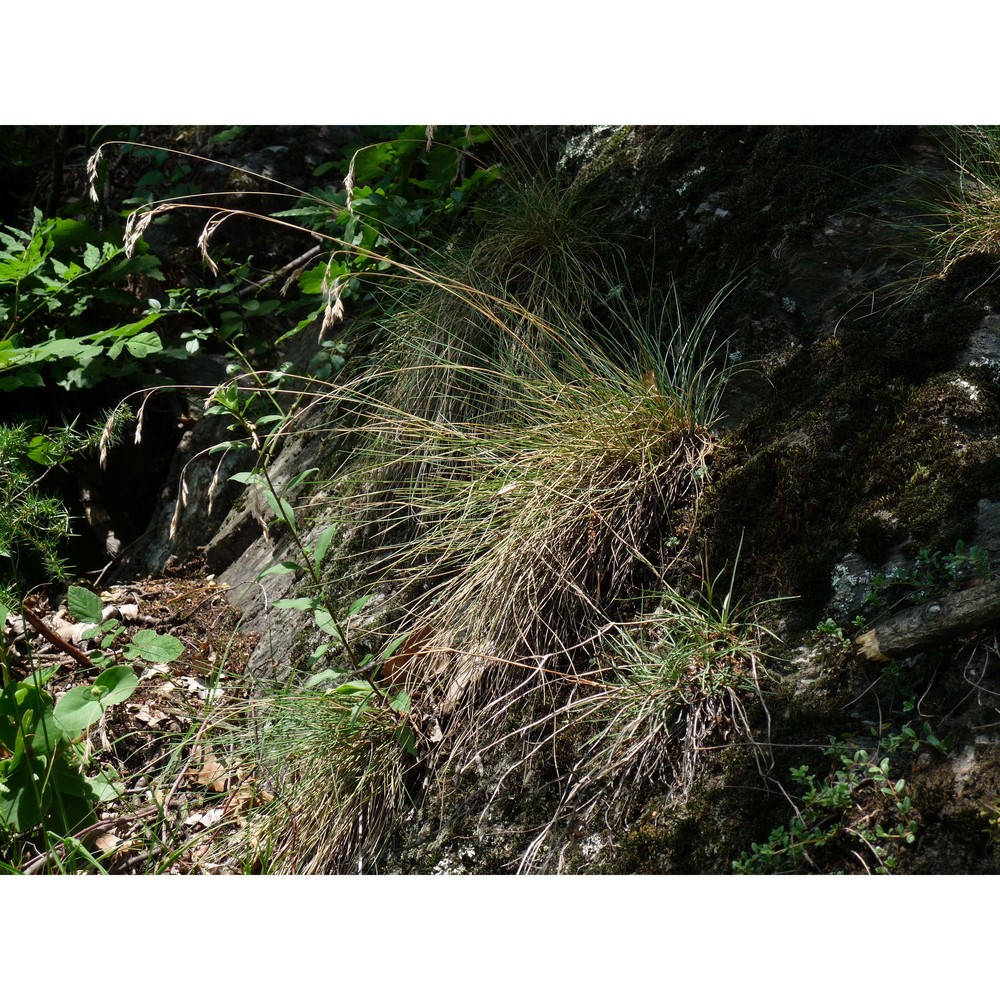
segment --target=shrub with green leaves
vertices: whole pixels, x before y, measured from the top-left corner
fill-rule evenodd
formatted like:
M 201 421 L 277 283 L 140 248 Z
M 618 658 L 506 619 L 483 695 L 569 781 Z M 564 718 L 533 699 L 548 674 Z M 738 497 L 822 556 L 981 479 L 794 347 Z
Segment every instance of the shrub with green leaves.
M 65 564 L 60 554 L 61 544 L 70 530 L 68 513 L 61 501 L 40 492 L 39 481 L 44 469 L 37 462 L 38 435 L 33 435 L 26 425 L 0 426 L 0 602 L 13 606 L 16 591 L 40 578 L 59 578 L 65 573 Z
M 988 550 L 978 546 L 968 546 L 960 539 L 951 553 L 929 548 L 920 549 L 909 571 L 899 566 L 888 575 L 876 574 L 871 580 L 865 599 L 868 607 L 877 612 L 895 611 L 902 607 L 937 598 L 968 585 L 976 579 L 985 580 L 991 575 Z
M 101 236 L 84 223 L 68 219 L 44 219 L 37 209 L 30 232 L 8 227 L 0 229 L 0 391 L 57 386 L 70 390 L 91 388 L 103 379 L 152 374 L 144 359 L 165 349 L 157 333 L 150 329 L 162 315 L 150 309 L 139 320 L 120 322 L 141 303 L 123 287 L 128 276 L 143 275 L 162 278 L 156 258 L 146 253 L 134 254 L 130 260 L 116 243 L 100 242 Z
M 84 636 L 101 639 L 100 650 L 92 659 L 101 672 L 90 681 L 67 690 L 56 700 L 48 689 L 60 669 L 59 665 L 33 670 L 20 680 L 13 675 L 6 649 L 0 646 L 3 687 L 0 691 L 0 833 L 9 843 L 8 850 L 13 851 L 17 839 L 32 836 L 42 849 L 49 850 L 51 838 L 68 838 L 93 818 L 96 804 L 116 797 L 123 791 L 117 775 L 108 767 L 93 772 L 90 748 L 84 737 L 88 729 L 99 721 L 107 709 L 126 700 L 136 688 L 139 679 L 132 664 L 138 661 L 165 663 L 176 659 L 185 648 L 175 637 L 158 635 L 152 630 L 143 630 L 122 643 L 123 625 L 113 619 L 104 619 L 101 597 L 83 587 L 70 587 L 68 609 L 79 621 L 93 626 Z M 0 604 L 0 623 L 6 620 L 11 611 Z

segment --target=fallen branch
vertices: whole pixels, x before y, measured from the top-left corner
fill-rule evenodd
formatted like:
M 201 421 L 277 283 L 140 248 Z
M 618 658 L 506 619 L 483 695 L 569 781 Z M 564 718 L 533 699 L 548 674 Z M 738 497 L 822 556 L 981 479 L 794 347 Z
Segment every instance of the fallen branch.
M 22 608 L 25 618 L 35 630 L 57 648 L 69 655 L 84 668 L 94 672 L 96 669 L 95 665 L 83 651 L 64 640 L 26 605 Z
M 1000 622 L 1000 580 L 996 580 L 910 608 L 857 638 L 856 643 L 860 652 L 870 660 L 887 661 L 897 658 L 905 658 L 942 644 L 960 635 Z

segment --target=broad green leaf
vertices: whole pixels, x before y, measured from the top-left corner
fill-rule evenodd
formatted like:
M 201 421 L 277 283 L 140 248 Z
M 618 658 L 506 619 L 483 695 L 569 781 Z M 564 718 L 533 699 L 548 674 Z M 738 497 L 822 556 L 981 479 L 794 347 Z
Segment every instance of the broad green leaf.
M 88 798 L 95 802 L 107 802 L 119 798 L 124 792 L 125 788 L 123 783 L 117 780 L 113 771 L 109 769 L 106 771 L 84 779 L 88 789 Z
M 53 767 L 50 774 L 50 779 L 54 787 L 64 796 L 69 796 L 89 802 L 90 798 L 87 780 L 81 772 L 70 764 L 64 757 L 57 757 L 53 763 Z
M 327 609 L 323 608 L 316 608 L 314 612 L 314 619 L 317 626 L 325 632 L 334 636 L 341 637 L 342 633 L 336 621 Z
M 45 383 L 41 376 L 36 372 L 29 372 L 19 375 L 0 378 L 0 391 L 13 391 L 20 388 L 39 388 L 44 387 Z
M 257 580 L 259 581 L 269 576 L 280 575 L 301 571 L 305 568 L 293 561 L 284 561 L 271 566 L 258 575 Z
M 303 685 L 303 689 L 309 689 L 327 682 L 336 682 L 343 676 L 343 672 L 332 669 L 327 669 L 317 673 L 306 680 Z
M 411 698 L 409 693 L 405 690 L 401 690 L 393 697 L 390 703 L 392 710 L 400 714 L 408 714 L 411 709 Z
M 241 450 L 245 450 L 249 448 L 249 443 L 242 441 L 224 442 L 211 446 L 204 454 L 216 454 L 222 452 Z
M 356 680 L 344 683 L 335 688 L 331 693 L 335 695 L 350 695 L 363 694 L 368 695 L 374 693 L 374 688 L 370 682 L 363 680 Z
M 328 652 L 332 648 L 331 644 L 326 643 L 322 643 L 314 649 L 307 659 L 306 666 L 310 669 L 323 660 Z
M 68 359 L 79 362 L 89 360 L 101 354 L 103 350 L 101 346 L 90 342 L 84 338 L 66 338 L 51 340 L 30 348 L 31 360 L 36 361 L 63 359 Z
M 132 694 L 138 685 L 138 678 L 131 666 L 123 665 L 111 667 L 101 673 L 95 681 L 95 687 L 103 688 L 107 692 L 100 697 L 106 706 L 122 702 Z
M 373 600 L 376 595 L 374 594 L 368 594 L 354 601 L 347 611 L 345 618 L 346 617 L 351 617 L 359 612 Z
M 229 480 L 245 485 L 259 485 L 264 479 L 256 472 L 239 472 L 231 475 Z
M 396 738 L 397 742 L 402 749 L 413 757 L 417 757 L 418 755 L 414 734 L 411 728 L 406 725 L 401 725 L 396 732 Z
M 125 656 L 129 658 L 140 658 L 152 663 L 163 664 L 171 662 L 179 657 L 184 651 L 183 643 L 175 637 L 170 635 L 158 635 L 154 630 L 140 630 L 132 639 L 130 644 L 125 650 Z
M 319 606 L 319 602 L 315 598 L 304 597 L 292 599 L 280 599 L 273 602 L 274 607 L 304 611 L 305 610 L 313 610 Z
M 133 335 L 127 339 L 117 340 L 108 350 L 108 358 L 115 359 L 125 350 L 134 357 L 141 359 L 146 357 L 150 354 L 160 352 L 164 349 L 158 334 L 152 331 Z
M 52 704 L 52 698 L 44 688 L 47 683 L 61 669 L 58 663 L 42 669 L 37 669 L 19 682 L 18 687 L 25 688 L 32 688 L 36 693 L 36 697 L 40 698 L 45 705 Z
M 325 283 L 327 287 L 331 287 L 338 277 L 344 277 L 348 275 L 350 270 L 347 264 L 336 261 L 332 261 L 317 266 L 306 271 L 299 277 L 298 284 L 301 291 L 306 294 L 318 294 L 322 292 Z
M 28 772 L 27 767 L 22 767 L 7 776 L 5 785 L 0 791 L 0 826 L 7 826 L 20 833 L 27 832 L 41 823 L 43 815 L 51 800 L 51 791 L 44 781 L 44 758 L 35 758 L 32 762 L 32 772 Z
M 241 135 L 247 126 L 232 126 L 223 130 L 211 137 L 209 141 L 214 144 L 219 144 L 227 142 Z
M 84 265 L 88 270 L 92 270 L 100 264 L 102 259 L 102 252 L 97 248 L 88 242 L 83 257 L 83 261 Z
M 299 473 L 290 480 L 285 488 L 287 492 L 291 493 L 304 481 L 313 474 L 319 472 L 319 469 L 314 467 Z
M 320 569 L 328 551 L 331 543 L 339 527 L 339 523 L 334 523 L 327 527 L 318 537 L 313 552 L 313 557 L 315 568 Z
M 289 524 L 293 531 L 296 529 L 296 521 L 293 508 L 285 499 L 276 497 L 272 491 L 270 489 L 263 491 L 264 498 L 270 507 L 276 519 Z
M 56 706 L 53 714 L 57 722 L 70 739 L 75 739 L 81 732 L 100 718 L 107 707 L 122 702 L 133 693 L 138 683 L 138 677 L 130 666 L 122 665 L 109 668 L 101 673 L 92 685 L 83 685 L 66 692 Z
M 49 709 L 42 713 L 36 722 L 32 744 L 33 753 L 40 753 L 50 757 L 54 754 L 62 742 L 76 738 L 77 733 L 67 733 L 54 714 L 53 710 Z
M 147 357 L 149 354 L 161 351 L 163 346 L 159 336 L 152 330 L 129 338 L 125 343 L 126 350 L 134 357 L 139 359 Z
M 380 655 L 383 660 L 387 659 L 394 655 L 398 648 L 410 637 L 406 634 L 397 636 L 387 644 L 387 646 L 382 650 Z
M 136 322 L 106 329 L 94 334 L 94 340 L 100 340 L 112 336 L 117 339 L 132 338 L 161 318 L 160 313 L 151 313 Z
M 76 585 L 71 585 L 68 590 L 67 603 L 70 612 L 80 623 L 92 623 L 99 624 L 102 620 L 103 603 L 98 595 L 87 589 Z
M 56 706 L 54 716 L 58 724 L 70 739 L 76 739 L 87 728 L 103 716 L 104 708 L 101 702 L 101 695 L 107 692 L 102 688 L 94 686 L 82 686 L 72 689 L 64 694 Z

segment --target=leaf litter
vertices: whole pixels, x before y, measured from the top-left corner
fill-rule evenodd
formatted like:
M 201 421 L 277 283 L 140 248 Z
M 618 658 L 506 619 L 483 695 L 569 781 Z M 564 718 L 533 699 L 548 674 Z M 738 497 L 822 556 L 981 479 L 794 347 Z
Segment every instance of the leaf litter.
M 240 617 L 226 600 L 225 588 L 194 566 L 183 576 L 148 578 L 109 588 L 100 594 L 100 618 L 116 617 L 126 629 L 114 649 L 136 640 L 154 656 L 158 645 L 148 635 L 177 637 L 184 651 L 170 663 L 132 662 L 139 675 L 136 690 L 122 703 L 110 706 L 98 723 L 85 733 L 92 770 L 114 769 L 123 790 L 120 796 L 96 806 L 97 820 L 78 837 L 110 873 L 221 873 L 241 870 L 238 860 L 208 862 L 208 841 L 214 831 L 242 824 L 249 809 L 269 796 L 256 786 L 252 767 L 205 733 L 208 709 L 237 710 L 250 698 L 252 682 L 244 672 L 257 637 L 236 631 Z M 10 616 L 2 639 L 12 650 L 12 668 L 23 674 L 55 665 L 59 668 L 48 687 L 58 703 L 62 693 L 92 678 L 77 658 L 17 616 Z M 62 641 L 85 655 L 98 650 L 99 642 L 84 637 L 95 626 L 75 621 L 68 607 L 51 608 L 41 597 L 30 607 L 35 617 Z M 54 870 L 49 855 L 39 854 L 25 871 Z

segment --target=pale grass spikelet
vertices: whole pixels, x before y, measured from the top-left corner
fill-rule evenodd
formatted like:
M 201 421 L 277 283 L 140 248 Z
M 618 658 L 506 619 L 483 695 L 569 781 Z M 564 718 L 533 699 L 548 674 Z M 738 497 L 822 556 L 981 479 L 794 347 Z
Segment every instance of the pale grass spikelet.
M 330 268 L 334 259 L 330 259 L 321 286 L 321 291 L 326 297 L 326 304 L 319 334 L 319 339 L 321 343 L 326 330 L 344 318 L 345 311 L 341 295 L 341 290 L 343 286 L 343 276 L 338 276 L 330 283 Z
M 231 214 L 227 212 L 220 212 L 213 215 L 206 224 L 197 242 L 197 246 L 201 253 L 203 259 L 215 276 L 219 275 L 219 267 L 208 252 L 208 244 L 215 232 L 225 219 Z
M 136 427 L 134 437 L 134 445 L 140 445 L 142 438 L 142 432 L 145 409 L 147 403 L 152 393 L 147 393 L 144 398 L 137 415 L 136 420 Z
M 131 259 L 134 254 L 136 245 L 155 216 L 166 210 L 161 207 L 156 208 L 136 210 L 129 215 L 126 224 L 123 242 L 123 247 L 126 257 Z
M 99 442 L 99 464 L 102 469 L 106 468 L 108 454 L 117 418 L 117 413 L 113 410 L 109 415 L 104 425 Z
M 175 536 L 179 523 L 182 510 L 187 507 L 189 491 L 186 480 L 182 474 L 179 486 L 179 492 L 170 524 L 168 537 L 172 540 Z
M 213 509 L 215 495 L 219 484 L 221 466 L 226 455 L 223 455 L 216 467 L 211 481 L 209 487 L 208 492 L 207 515 L 211 516 Z
M 185 484 L 182 479 L 181 484 L 182 490 L 176 501 L 172 517 L 170 522 L 168 536 L 170 540 L 174 539 L 181 515 L 182 507 L 182 501 L 184 498 L 184 490 Z
M 433 125 L 428 125 L 425 130 L 426 144 L 425 151 L 429 153 L 433 145 L 433 138 L 437 127 Z
M 345 312 L 343 302 L 338 293 L 334 297 L 328 300 L 324 313 L 318 337 L 321 344 L 326 331 L 338 322 L 343 319 Z
M 346 204 L 348 211 L 352 211 L 353 194 L 355 186 L 355 164 L 357 153 L 356 151 L 350 162 L 348 172 L 344 180 L 344 187 L 346 194 Z
M 102 146 L 98 148 L 87 161 L 86 168 L 86 172 L 88 183 L 88 195 L 95 204 L 99 203 L 99 196 L 96 187 L 99 167 L 102 160 Z

